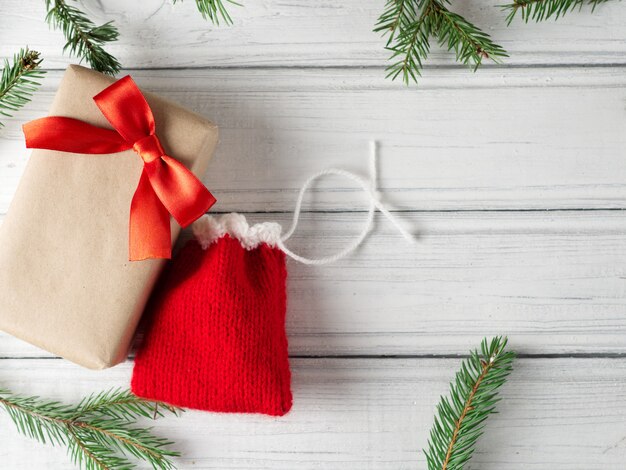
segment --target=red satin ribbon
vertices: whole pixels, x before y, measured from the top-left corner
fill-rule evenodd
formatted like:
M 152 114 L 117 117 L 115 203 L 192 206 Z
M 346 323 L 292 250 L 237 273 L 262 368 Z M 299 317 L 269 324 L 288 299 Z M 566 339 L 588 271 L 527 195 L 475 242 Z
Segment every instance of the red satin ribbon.
M 140 155 L 144 162 L 143 170 L 130 206 L 129 247 L 129 257 L 131 261 L 153 258 L 171 258 L 170 213 L 182 227 L 186 227 L 202 215 L 215 203 L 215 199 L 199 180 L 183 165 L 172 157 L 166 155 L 155 132 L 155 124 L 152 112 L 146 100 L 130 76 L 125 76 L 94 97 L 96 104 L 115 130 L 100 128 L 76 119 L 53 116 L 35 120 L 23 125 L 27 147 L 85 154 L 103 154 L 116 153 L 132 149 Z

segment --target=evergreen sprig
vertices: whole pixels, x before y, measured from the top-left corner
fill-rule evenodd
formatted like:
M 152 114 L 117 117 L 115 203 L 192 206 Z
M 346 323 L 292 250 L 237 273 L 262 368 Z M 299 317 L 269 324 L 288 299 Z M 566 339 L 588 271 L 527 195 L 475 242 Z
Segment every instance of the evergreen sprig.
M 63 0 L 45 0 L 47 9 L 46 21 L 55 28 L 61 29 L 67 41 L 63 49 L 87 62 L 93 69 L 113 76 L 120 71 L 121 65 L 117 59 L 105 50 L 103 46 L 110 42 L 116 41 L 119 35 L 118 31 L 112 21 L 97 26 L 79 9 Z
M 210 0 L 195 0 L 197 8 L 205 19 L 209 20 L 216 25 L 220 25 L 220 17 L 227 25 L 232 24 L 232 19 L 226 7 L 225 2 L 234 5 L 240 6 L 240 4 L 233 0 Z M 174 5 L 178 0 L 173 0 Z
M 404 82 L 408 83 L 410 79 L 417 81 L 417 77 L 421 75 L 421 70 L 423 66 L 423 61 L 427 58 L 430 48 L 429 40 L 434 27 L 430 13 L 431 4 L 425 5 L 420 13 L 412 0 L 388 0 L 384 11 L 378 21 L 375 32 L 383 31 L 388 36 L 386 48 L 392 52 L 390 59 L 392 63 L 387 69 L 387 77 L 394 79 L 401 74 Z
M 400 76 L 406 84 L 417 81 L 429 52 L 431 38 L 435 38 L 441 46 L 454 51 L 457 61 L 471 67 L 475 70 L 479 67 L 484 59 L 490 59 L 496 62 L 507 55 L 504 49 L 492 41 L 489 35 L 461 16 L 450 11 L 446 6 L 450 0 L 388 0 L 374 30 L 388 36 L 386 48 L 391 51 L 391 64 L 387 68 L 387 77 L 394 79 Z
M 161 403 L 149 401 L 137 397 L 127 390 L 114 389 L 88 396 L 77 405 L 69 405 L 54 401 L 43 400 L 38 397 L 25 397 L 12 394 L 8 390 L 0 389 L 0 403 L 15 424 L 19 432 L 38 441 L 67 447 L 68 453 L 76 465 L 87 470 L 98 470 L 129 469 L 135 467 L 129 456 L 149 463 L 154 469 L 166 470 L 175 468 L 170 458 L 180 454 L 167 448 L 174 443 L 166 439 L 153 435 L 151 428 L 136 427 L 138 417 L 154 419 L 163 416 L 165 412 L 176 414 L 181 410 Z
M 599 4 L 607 2 L 609 0 L 514 0 L 513 2 L 502 6 L 503 10 L 508 11 L 507 22 L 509 25 L 519 12 L 523 21 L 527 22 L 531 20 L 538 22 L 552 18 L 556 19 L 576 9 L 582 10 L 583 6 L 590 5 L 592 13 Z
M 475 444 L 483 432 L 485 421 L 491 414 L 496 412 L 495 408 L 498 401 L 498 390 L 505 382 L 512 369 L 515 352 L 505 352 L 507 341 L 506 337 L 495 337 L 490 342 L 485 338 L 482 342 L 480 351 L 472 351 L 469 358 L 464 360 L 451 385 L 449 397 L 442 397 L 437 407 L 437 413 L 430 434 L 428 449 L 425 453 L 429 470 L 462 470 L 473 454 Z
M 39 69 L 42 61 L 39 52 L 30 50 L 26 47 L 14 55 L 12 62 L 5 59 L 3 69 L 0 78 L 0 115 L 7 117 L 11 117 L 12 113 L 18 110 L 30 101 L 34 93 L 40 85 L 39 79 L 41 79 L 45 72 Z M 4 127 L 1 121 L 0 123 L 0 128 Z

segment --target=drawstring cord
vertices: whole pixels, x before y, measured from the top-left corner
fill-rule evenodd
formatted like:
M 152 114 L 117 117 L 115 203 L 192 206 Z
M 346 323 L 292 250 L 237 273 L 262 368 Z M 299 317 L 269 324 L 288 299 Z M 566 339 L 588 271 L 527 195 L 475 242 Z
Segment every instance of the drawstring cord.
M 335 262 L 349 255 L 357 249 L 367 237 L 373 226 L 374 216 L 377 209 L 391 222 L 405 239 L 410 243 L 416 243 L 416 237 L 401 226 L 398 220 L 382 203 L 377 192 L 377 162 L 378 146 L 376 141 L 371 141 L 370 146 L 370 181 L 346 170 L 334 168 L 325 169 L 311 176 L 303 185 L 298 196 L 291 226 L 287 232 L 277 241 L 277 246 L 287 255 L 297 261 L 307 265 L 322 265 Z M 342 176 L 355 182 L 361 187 L 368 199 L 369 205 L 366 222 L 361 232 L 355 240 L 336 254 L 319 258 L 307 258 L 297 254 L 286 247 L 285 243 L 293 234 L 297 227 L 305 194 L 314 181 L 326 175 Z

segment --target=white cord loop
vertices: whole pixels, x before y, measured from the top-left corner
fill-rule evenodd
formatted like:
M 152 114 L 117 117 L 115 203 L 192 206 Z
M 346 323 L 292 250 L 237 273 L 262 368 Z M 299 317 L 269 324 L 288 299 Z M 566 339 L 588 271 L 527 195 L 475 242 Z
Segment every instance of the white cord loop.
M 335 262 L 349 255 L 361 245 L 373 227 L 374 215 L 377 209 L 390 221 L 408 242 L 415 243 L 417 239 L 403 227 L 397 219 L 382 203 L 379 199 L 377 191 L 377 142 L 373 140 L 370 144 L 370 181 L 366 180 L 353 173 L 341 169 L 331 168 L 323 170 L 307 179 L 300 191 L 297 200 L 291 227 L 280 239 L 277 243 L 278 247 L 286 254 L 293 259 L 306 265 L 322 265 Z M 362 188 L 369 200 L 369 208 L 365 226 L 356 239 L 337 254 L 320 258 L 306 258 L 295 253 L 286 247 L 284 243 L 292 236 L 297 227 L 305 194 L 314 181 L 326 175 L 342 176 L 355 182 Z

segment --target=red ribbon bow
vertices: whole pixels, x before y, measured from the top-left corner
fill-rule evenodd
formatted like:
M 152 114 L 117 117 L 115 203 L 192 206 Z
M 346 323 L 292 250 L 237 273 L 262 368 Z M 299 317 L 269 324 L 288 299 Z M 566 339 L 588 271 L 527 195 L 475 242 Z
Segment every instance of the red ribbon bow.
M 129 257 L 131 261 L 153 258 L 171 258 L 170 213 L 182 227 L 186 227 L 202 215 L 215 203 L 215 199 L 199 180 L 183 165 L 172 157 L 166 155 L 155 132 L 155 124 L 152 112 L 145 98 L 130 76 L 126 76 L 105 89 L 94 97 L 94 101 L 115 130 L 101 128 L 76 119 L 53 116 L 35 120 L 23 125 L 27 147 L 85 154 L 103 154 L 116 153 L 132 149 L 140 155 L 144 162 L 143 170 L 130 206 Z

